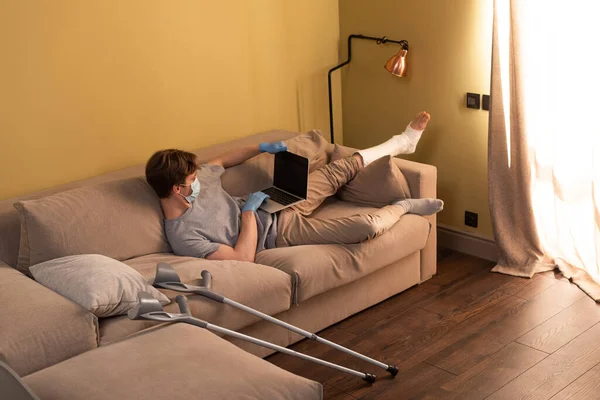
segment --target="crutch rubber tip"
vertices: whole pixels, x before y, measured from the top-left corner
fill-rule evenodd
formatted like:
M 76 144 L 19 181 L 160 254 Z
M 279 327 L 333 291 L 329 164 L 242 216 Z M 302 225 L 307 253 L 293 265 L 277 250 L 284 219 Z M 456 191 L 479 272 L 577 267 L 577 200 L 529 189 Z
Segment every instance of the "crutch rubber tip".
M 395 377 L 398 373 L 399 371 L 397 366 L 389 365 L 391 366 L 388 366 L 387 370 L 391 375 Z
M 366 373 L 365 374 L 365 378 L 364 376 L 363 380 L 369 383 L 374 383 L 376 380 L 376 376 L 374 374 Z

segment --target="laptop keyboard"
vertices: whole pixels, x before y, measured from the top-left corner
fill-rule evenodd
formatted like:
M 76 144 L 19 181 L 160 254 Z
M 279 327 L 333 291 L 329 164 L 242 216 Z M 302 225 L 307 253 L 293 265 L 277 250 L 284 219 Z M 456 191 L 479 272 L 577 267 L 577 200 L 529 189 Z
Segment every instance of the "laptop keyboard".
M 272 200 L 280 204 L 285 206 L 299 201 L 299 198 L 295 197 L 284 192 L 280 190 L 275 187 L 271 187 L 261 191 L 270 196 L 271 200 Z

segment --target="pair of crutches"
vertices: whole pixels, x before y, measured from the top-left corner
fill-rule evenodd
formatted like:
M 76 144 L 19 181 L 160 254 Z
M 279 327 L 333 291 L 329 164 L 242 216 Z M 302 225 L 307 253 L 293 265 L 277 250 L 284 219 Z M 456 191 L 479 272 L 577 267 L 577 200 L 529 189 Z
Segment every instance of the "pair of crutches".
M 280 346 L 246 335 L 208 323 L 197 318 L 192 317 L 185 297 L 180 295 L 175 297 L 180 309 L 180 314 L 165 313 L 160 302 L 145 292 L 139 294 L 139 305 L 127 313 L 131 319 L 145 319 L 163 322 L 184 322 L 261 346 L 341 371 L 360 378 L 372 384 L 376 378 L 375 374 L 361 372 L 348 368 Z M 196 286 L 182 283 L 177 273 L 169 264 L 162 262 L 157 265 L 155 280 L 153 286 L 180 292 L 199 295 L 220 303 L 226 304 L 273 323 L 307 338 L 329 346 L 384 369 L 393 376 L 397 376 L 398 368 L 378 361 L 299 328 L 215 293 L 211 289 L 212 276 L 209 271 L 202 271 L 200 286 Z

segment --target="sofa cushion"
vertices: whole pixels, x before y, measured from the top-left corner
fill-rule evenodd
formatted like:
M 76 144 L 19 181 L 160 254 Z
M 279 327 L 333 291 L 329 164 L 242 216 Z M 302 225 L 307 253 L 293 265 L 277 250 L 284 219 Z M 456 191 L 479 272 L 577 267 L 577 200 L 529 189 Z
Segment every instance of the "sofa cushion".
M 98 346 L 98 326 L 96 317 L 76 304 L 57 294 L 14 269 L 0 262 L 0 352 L 16 372 L 22 376 L 52 365 Z
M 118 260 L 122 260 L 147 254 L 171 251 L 163 231 L 163 216 L 157 196 L 142 177 L 135 177 L 72 190 L 35 200 L 21 201 L 15 204 L 21 215 L 21 235 L 18 268 L 25 271 L 32 265 L 56 258 L 79 254 L 102 254 Z
M 182 282 L 198 284 L 202 269 L 210 271 L 213 277 L 212 284 L 213 291 L 270 315 L 274 315 L 288 309 L 291 305 L 292 287 L 289 275 L 277 269 L 248 262 L 230 261 L 213 261 L 169 254 L 156 254 L 124 261 L 138 271 L 148 280 L 153 280 L 157 262 L 167 262 L 177 271 Z M 188 295 L 190 309 L 194 316 L 227 328 L 237 330 L 256 322 L 258 318 L 223 304 L 195 295 Z M 125 316 L 100 319 L 101 346 L 157 324 L 156 322 L 141 320 L 132 321 Z M 165 307 L 165 311 L 178 312 L 178 305 L 174 301 Z M 160 289 L 171 300 L 181 293 Z
M 341 200 L 368 207 L 382 207 L 398 200 L 402 200 L 411 197 L 408 183 L 404 175 L 400 169 L 396 164 L 393 157 L 387 156 L 376 160 L 360 171 L 355 178 L 338 191 L 337 196 Z M 343 146 L 335 145 L 331 159 L 333 161 L 352 155 L 354 150 Z
M 224 189 L 233 196 L 243 196 L 249 193 L 263 189 L 272 185 L 274 164 L 274 156 L 271 154 L 263 153 L 239 165 L 227 169 L 221 178 Z M 309 172 L 319 168 L 327 164 L 329 160 L 329 154 L 333 149 L 333 145 L 327 142 L 323 137 L 321 132 L 316 129 L 305 134 L 294 137 L 285 141 L 289 151 L 300 155 L 309 159 Z
M 125 314 L 137 305 L 139 292 L 143 291 L 147 292 L 164 305 L 170 302 L 166 296 L 153 287 L 136 270 L 121 262 L 102 255 L 94 254 L 85 254 L 58 258 L 31 266 L 30 270 L 36 281 L 74 302 L 99 317 L 105 317 Z
M 408 214 L 403 216 L 388 232 L 370 241 L 349 245 L 319 245 L 297 246 L 266 250 L 257 254 L 256 262 L 275 267 L 289 274 L 293 278 L 294 292 L 293 303 L 298 304 L 314 296 L 358 279 L 424 248 L 430 231 L 430 223 L 421 216 Z M 367 212 L 374 209 L 334 200 L 329 200 L 311 216 L 317 218 L 331 218 L 347 216 L 360 212 Z
M 320 384 L 292 374 L 242 350 L 204 329 L 181 323 L 140 334 L 130 339 L 83 354 L 25 378 L 25 382 L 41 399 L 55 400 L 157 399 L 181 400 L 186 399 L 287 399 L 309 400 L 322 398 L 322 388 Z

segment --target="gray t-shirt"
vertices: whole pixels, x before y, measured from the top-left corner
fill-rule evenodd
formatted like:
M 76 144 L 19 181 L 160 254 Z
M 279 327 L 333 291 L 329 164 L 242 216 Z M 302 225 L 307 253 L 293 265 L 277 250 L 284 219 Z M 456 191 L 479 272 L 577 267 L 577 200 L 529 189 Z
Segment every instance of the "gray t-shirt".
M 173 252 L 177 255 L 204 258 L 218 250 L 220 244 L 235 247 L 241 228 L 241 207 L 243 200 L 229 195 L 222 187 L 220 176 L 225 172 L 224 167 L 213 165 L 203 165 L 197 172 L 197 177 L 201 185 L 200 192 L 189 208 L 178 218 L 165 221 L 165 233 Z M 258 238 L 257 252 L 275 247 L 277 221 L 276 216 L 259 210 L 257 214 Z

